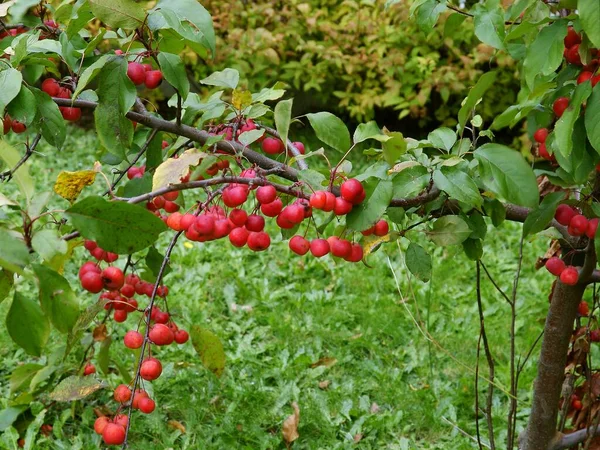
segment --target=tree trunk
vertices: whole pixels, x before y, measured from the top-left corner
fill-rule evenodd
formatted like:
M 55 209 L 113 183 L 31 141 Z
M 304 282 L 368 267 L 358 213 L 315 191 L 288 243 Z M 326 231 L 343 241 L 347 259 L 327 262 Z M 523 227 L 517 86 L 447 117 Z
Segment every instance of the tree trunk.
M 568 286 L 558 281 L 555 285 L 544 329 L 544 333 L 538 367 L 538 373 L 535 381 L 531 412 L 528 424 L 526 429 L 519 439 L 519 449 L 524 450 L 548 450 L 553 440 L 557 438 L 557 419 L 560 399 L 568 350 L 579 303 L 581 300 L 586 286 L 582 284 L 574 286 Z

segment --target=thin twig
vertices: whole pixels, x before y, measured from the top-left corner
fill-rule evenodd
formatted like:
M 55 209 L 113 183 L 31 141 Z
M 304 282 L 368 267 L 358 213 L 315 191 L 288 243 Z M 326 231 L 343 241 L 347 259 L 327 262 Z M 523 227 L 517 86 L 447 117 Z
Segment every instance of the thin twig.
M 290 153 L 296 158 L 303 156 L 298 149 L 290 139 L 287 139 L 286 146 Z M 260 124 L 256 125 L 264 129 L 266 133 L 279 139 L 281 139 L 280 134 L 274 129 L 267 126 Z M 307 164 L 303 159 L 296 159 L 298 166 L 301 170 L 305 170 L 309 168 Z
M 494 361 L 489 346 L 485 329 L 485 325 L 481 295 L 481 276 L 480 263 L 478 260 L 476 267 L 477 274 L 476 283 L 476 288 L 477 300 L 480 323 L 480 334 L 483 341 L 484 349 L 489 370 L 489 383 L 485 413 L 488 430 L 488 436 L 490 448 L 494 450 L 495 446 L 494 431 L 492 417 L 492 409 L 495 369 Z
M 26 152 L 13 168 L 4 172 L 0 173 L 0 181 L 4 181 L 4 180 L 8 181 L 12 178 L 15 173 L 33 154 L 41 138 L 41 134 L 37 134 L 34 139 L 31 145 L 27 145 Z
M 112 192 L 121 180 L 126 174 L 130 168 L 132 168 L 148 149 L 151 142 L 159 131 L 156 129 L 152 129 L 151 133 L 142 147 L 128 166 L 127 168 L 120 172 L 116 180 L 111 185 L 110 189 L 106 190 L 103 195 L 107 195 Z
M 173 236 L 167 249 L 157 276 L 156 282 L 154 284 L 152 294 L 148 305 L 145 310 L 145 322 L 146 326 L 144 338 L 141 348 L 132 391 L 132 399 L 129 405 L 127 426 L 126 429 L 125 440 L 123 444 L 123 449 L 127 448 L 127 440 L 131 424 L 131 417 L 133 410 L 133 400 L 139 382 L 141 366 L 144 359 L 146 347 L 149 341 L 149 337 L 151 317 L 151 313 L 157 294 L 158 287 L 161 283 L 165 270 L 170 259 L 170 256 L 179 238 L 184 232 L 180 231 Z

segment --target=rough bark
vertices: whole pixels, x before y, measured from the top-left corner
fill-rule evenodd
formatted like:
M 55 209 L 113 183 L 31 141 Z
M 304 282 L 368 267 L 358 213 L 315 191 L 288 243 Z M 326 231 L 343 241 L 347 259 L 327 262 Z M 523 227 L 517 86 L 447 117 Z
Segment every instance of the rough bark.
M 568 286 L 557 280 L 554 290 L 545 324 L 544 333 L 538 366 L 538 373 L 534 385 L 534 390 L 531 413 L 527 427 L 520 440 L 519 449 L 524 450 L 548 450 L 558 436 L 556 428 L 560 396 L 568 350 L 578 306 L 585 289 L 585 285 Z

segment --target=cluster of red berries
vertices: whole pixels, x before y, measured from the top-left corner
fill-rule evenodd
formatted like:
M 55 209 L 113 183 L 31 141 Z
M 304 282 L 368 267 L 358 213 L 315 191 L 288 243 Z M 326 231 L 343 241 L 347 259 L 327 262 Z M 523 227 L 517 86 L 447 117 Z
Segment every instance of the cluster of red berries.
M 97 434 L 101 435 L 106 445 L 121 445 L 124 443 L 126 435 L 126 430 L 128 423 L 128 417 L 123 414 L 117 414 L 111 419 L 105 416 L 101 416 L 97 418 L 94 424 L 94 429 Z
M 567 227 L 568 233 L 572 236 L 579 237 L 585 235 L 590 239 L 594 239 L 595 237 L 599 222 L 598 218 L 588 219 L 580 213 L 577 209 L 565 204 L 558 205 L 555 215 L 555 220 L 562 225 Z M 568 285 L 573 285 L 577 284 L 579 276 L 577 268 L 573 266 L 567 266 L 561 258 L 553 257 L 547 260 L 545 266 L 550 273 L 560 278 L 561 282 Z
M 161 70 L 154 70 L 151 64 L 144 64 L 137 62 L 128 62 L 127 75 L 135 85 L 140 85 L 144 84 L 148 89 L 154 89 L 158 87 L 162 81 L 163 77 Z
M 15 134 L 20 134 L 26 131 L 26 125 L 18 120 L 14 120 L 6 113 L 3 120 L 3 134 L 5 135 L 12 130 Z
M 583 83 L 589 80 L 593 88 L 600 80 L 600 74 L 596 74 L 600 63 L 600 59 L 592 59 L 590 63 L 584 66 L 582 65 L 581 57 L 579 53 L 581 41 L 582 43 L 581 35 L 576 32 L 573 27 L 569 27 L 567 35 L 564 40 L 564 56 L 567 63 L 584 67 L 577 79 L 577 84 Z M 539 128 L 534 134 L 534 140 L 539 143 L 538 152 L 539 156 L 553 163 L 557 163 L 554 155 L 550 155 L 546 146 L 546 140 L 550 130 L 543 128 Z M 560 119 L 569 106 L 571 100 L 567 97 L 559 97 L 554 102 L 552 108 L 557 119 Z M 594 49 L 589 50 L 593 56 L 598 56 L 598 51 Z
M 61 86 L 58 81 L 52 78 L 47 78 L 42 82 L 41 89 L 52 97 L 67 99 L 72 99 L 72 92 L 69 88 Z M 81 117 L 81 109 L 74 107 L 61 107 L 59 109 L 64 119 L 70 121 L 78 121 Z

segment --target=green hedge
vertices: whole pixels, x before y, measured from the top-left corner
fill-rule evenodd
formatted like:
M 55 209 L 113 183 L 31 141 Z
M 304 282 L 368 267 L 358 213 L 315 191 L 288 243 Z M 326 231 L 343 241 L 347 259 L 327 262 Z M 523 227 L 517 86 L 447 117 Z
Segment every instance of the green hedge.
M 422 129 L 441 122 L 451 125 L 469 88 L 484 71 L 498 68 L 500 72 L 496 88 L 486 96 L 482 110 L 484 119 L 487 123 L 514 101 L 520 85 L 515 76 L 516 66 L 510 57 L 502 55 L 493 58 L 492 48 L 479 44 L 474 36 L 472 21 L 459 22 L 456 14 L 449 21 L 447 13 L 441 18 L 447 24 L 427 34 L 418 29 L 414 21 L 408 20 L 410 2 L 403 2 L 386 9 L 385 0 L 359 1 L 304 0 L 223 2 L 219 0 L 206 0 L 202 2 L 213 16 L 218 36 L 217 54 L 213 62 L 194 64 L 193 55 L 188 55 L 197 77 L 202 77 L 226 67 L 236 67 L 245 78 L 246 86 L 251 90 L 280 81 L 286 83 L 295 93 L 296 113 L 327 109 L 348 116 L 357 121 L 365 121 L 376 117 L 384 124 L 408 117 Z

